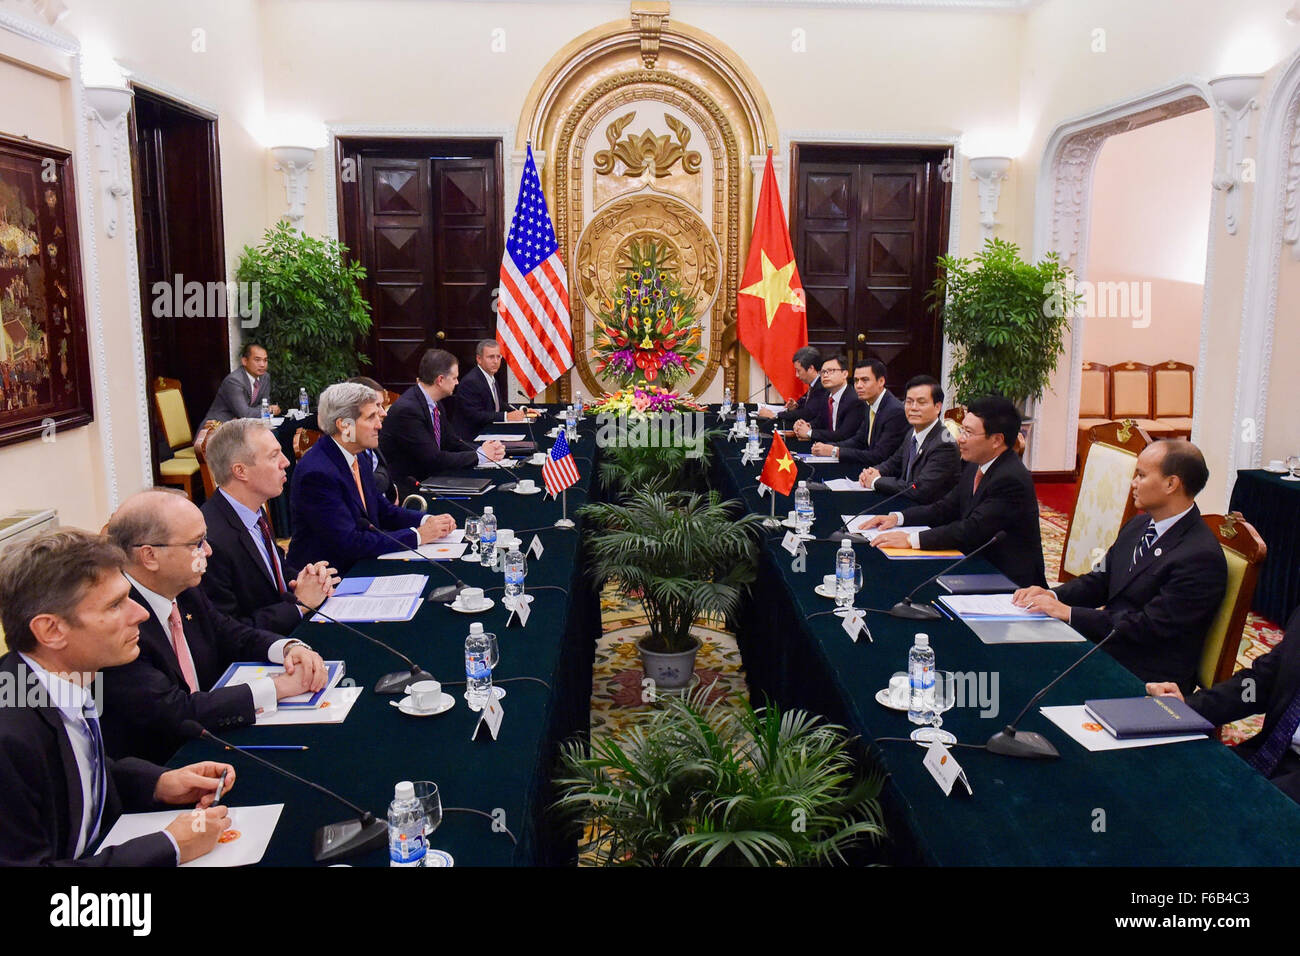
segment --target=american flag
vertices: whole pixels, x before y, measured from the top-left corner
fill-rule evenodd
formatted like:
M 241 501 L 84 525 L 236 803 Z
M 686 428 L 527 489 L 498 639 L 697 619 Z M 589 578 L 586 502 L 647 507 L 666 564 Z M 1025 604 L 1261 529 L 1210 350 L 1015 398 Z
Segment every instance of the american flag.
M 558 244 L 529 144 L 517 203 L 501 265 L 497 337 L 504 359 L 530 398 L 573 365 L 573 355 L 566 271 L 558 253 Z
M 580 478 L 563 429 L 561 429 L 547 459 L 543 465 L 542 472 L 546 490 L 554 497 L 558 497 L 561 491 L 574 484 Z

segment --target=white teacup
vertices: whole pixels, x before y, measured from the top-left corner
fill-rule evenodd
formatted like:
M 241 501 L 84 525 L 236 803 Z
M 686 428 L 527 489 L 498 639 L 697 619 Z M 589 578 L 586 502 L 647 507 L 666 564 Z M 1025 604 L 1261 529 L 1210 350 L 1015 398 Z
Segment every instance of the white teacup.
M 406 690 L 410 697 L 413 707 L 420 711 L 427 711 L 435 709 L 441 700 L 442 692 L 440 683 L 435 680 L 423 680 L 407 686 Z
M 1274 459 L 1269 461 L 1268 466 L 1268 470 L 1278 471 L 1286 469 L 1285 463 L 1279 459 Z
M 790 524 L 795 524 L 797 520 L 797 510 L 792 510 L 788 512 L 788 517 L 787 519 Z
M 531 494 L 535 491 L 537 486 L 532 479 L 522 479 L 517 482 L 516 491 L 520 493 Z
M 458 597 L 457 602 L 461 607 L 471 610 L 476 610 L 482 607 L 486 601 L 483 588 L 465 588 Z
M 824 590 L 833 592 L 836 587 L 836 575 L 835 573 L 823 575 L 823 586 Z
M 902 674 L 896 674 L 891 677 L 889 688 L 889 697 L 894 703 L 899 705 L 906 704 L 910 697 L 910 680 L 908 675 L 904 673 Z
M 530 463 L 535 466 L 543 466 L 547 458 L 546 454 L 542 452 L 537 452 L 532 455 L 530 459 Z
M 514 540 L 514 533 L 512 529 L 506 528 L 498 528 L 496 543 L 498 548 L 502 548 L 504 546 L 508 548 L 508 544 Z

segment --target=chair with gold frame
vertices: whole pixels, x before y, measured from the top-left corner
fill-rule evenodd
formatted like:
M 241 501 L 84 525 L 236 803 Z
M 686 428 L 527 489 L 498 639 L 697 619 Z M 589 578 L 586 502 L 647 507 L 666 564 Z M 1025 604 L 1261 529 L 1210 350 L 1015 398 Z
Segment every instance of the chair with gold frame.
M 158 422 L 168 445 L 174 457 L 160 463 L 159 468 L 162 484 L 181 488 L 193 501 L 195 497 L 195 478 L 201 471 L 198 463 L 179 381 L 159 376 L 155 379 L 153 393 Z
M 1206 636 L 1197 673 L 1198 683 L 1207 689 L 1232 675 L 1257 581 L 1259 568 L 1267 553 L 1267 546 L 1256 529 L 1236 511 L 1225 515 L 1203 515 L 1202 519 L 1214 532 L 1224 552 L 1228 568 L 1227 587 L 1224 598 Z
M 1075 505 L 1069 519 L 1059 573 L 1061 582 L 1089 573 L 1111 546 L 1123 526 L 1136 512 L 1130 491 L 1138 455 L 1153 439 L 1130 419 L 1091 427 L 1081 470 Z

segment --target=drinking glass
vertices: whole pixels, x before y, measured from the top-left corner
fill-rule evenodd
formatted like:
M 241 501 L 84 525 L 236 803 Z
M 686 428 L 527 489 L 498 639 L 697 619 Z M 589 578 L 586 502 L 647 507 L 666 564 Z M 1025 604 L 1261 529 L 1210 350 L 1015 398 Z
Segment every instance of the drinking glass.
M 438 827 L 442 823 L 443 813 L 439 789 L 433 781 L 422 780 L 413 782 L 414 794 L 416 798 L 420 803 L 424 812 L 426 823 L 424 834 L 427 846 L 429 837 Z
M 469 554 L 475 561 L 479 560 L 478 556 L 479 552 L 479 542 L 481 527 L 481 519 L 476 516 L 467 516 L 464 523 L 464 535 L 466 540 L 470 542 L 471 546 Z
M 1300 481 L 1300 455 L 1291 455 L 1286 460 L 1286 464 L 1289 471 L 1288 475 L 1284 476 L 1283 480 Z
M 488 651 L 487 664 L 490 671 L 496 667 L 500 660 L 498 639 L 495 634 L 491 633 L 487 635 L 488 643 Z M 492 693 L 495 698 L 499 700 L 505 697 L 506 693 L 505 688 L 498 687 L 494 681 L 492 688 Z
M 942 725 L 942 713 L 952 708 L 955 702 L 955 676 L 951 671 L 935 671 L 934 706 L 930 716 L 930 726 L 918 728 L 912 731 L 910 736 L 912 740 L 928 744 L 936 740 L 948 745 L 955 743 L 956 739 L 952 733 L 939 729 Z

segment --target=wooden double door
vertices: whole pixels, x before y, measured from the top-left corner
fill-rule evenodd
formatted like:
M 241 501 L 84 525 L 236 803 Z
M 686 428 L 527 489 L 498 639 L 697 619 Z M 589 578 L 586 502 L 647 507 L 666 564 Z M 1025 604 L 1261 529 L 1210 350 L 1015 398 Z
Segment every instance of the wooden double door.
M 401 391 L 414 383 L 420 357 L 427 348 L 444 348 L 458 356 L 462 376 L 473 366 L 476 341 L 496 336 L 495 296 L 503 247 L 501 148 L 500 140 L 364 139 L 340 138 L 338 146 L 341 234 L 352 255 L 367 269 L 363 292 L 370 304 L 373 322 L 368 351 L 373 364 L 364 371 L 392 390 Z M 505 397 L 504 363 L 498 379 L 500 392 Z
M 942 360 L 941 316 L 931 310 L 925 296 L 936 276 L 935 259 L 946 251 L 951 187 L 944 170 L 951 169 L 950 150 L 941 148 L 854 147 L 796 144 L 793 148 L 792 238 L 806 297 L 809 343 L 827 355 L 844 353 L 851 363 L 874 357 L 886 362 L 889 388 L 900 396 L 906 381 L 915 374 L 940 376 Z

